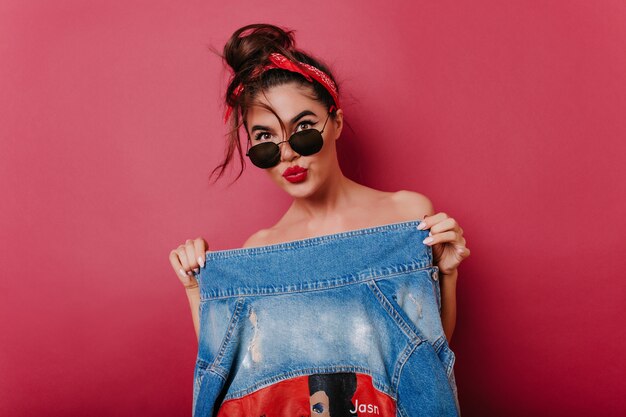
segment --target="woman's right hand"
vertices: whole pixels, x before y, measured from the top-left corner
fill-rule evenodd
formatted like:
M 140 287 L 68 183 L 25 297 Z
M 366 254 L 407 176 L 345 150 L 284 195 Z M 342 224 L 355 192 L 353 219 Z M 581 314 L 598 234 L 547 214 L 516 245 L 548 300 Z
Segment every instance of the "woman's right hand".
M 169 257 L 170 262 L 179 279 L 187 291 L 199 287 L 194 272 L 199 272 L 199 268 L 205 267 L 205 257 L 208 250 L 208 244 L 203 238 L 199 237 L 194 240 L 189 239 L 184 243 L 171 251 Z

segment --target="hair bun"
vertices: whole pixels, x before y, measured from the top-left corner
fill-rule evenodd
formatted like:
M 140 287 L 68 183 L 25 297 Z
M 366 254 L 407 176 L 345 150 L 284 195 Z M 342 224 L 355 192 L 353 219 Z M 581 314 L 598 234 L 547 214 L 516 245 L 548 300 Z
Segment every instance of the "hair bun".
M 269 24 L 250 24 L 239 29 L 233 33 L 227 42 L 224 47 L 223 55 L 226 62 L 233 70 L 235 74 L 253 68 L 258 64 L 266 60 L 270 53 L 275 52 L 283 53 L 295 49 L 295 42 L 293 34 L 293 30 L 285 30 L 277 26 Z

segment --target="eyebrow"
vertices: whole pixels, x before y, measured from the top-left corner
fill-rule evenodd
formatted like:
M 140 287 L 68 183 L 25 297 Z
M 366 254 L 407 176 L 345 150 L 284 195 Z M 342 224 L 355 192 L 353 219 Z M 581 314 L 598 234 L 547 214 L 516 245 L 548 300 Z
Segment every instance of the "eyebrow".
M 315 113 L 310 110 L 304 110 L 293 118 L 290 123 L 293 124 L 303 117 L 309 115 L 317 116 Z M 271 128 L 267 126 L 258 125 L 255 125 L 251 128 L 251 132 L 254 132 L 256 130 L 271 130 Z

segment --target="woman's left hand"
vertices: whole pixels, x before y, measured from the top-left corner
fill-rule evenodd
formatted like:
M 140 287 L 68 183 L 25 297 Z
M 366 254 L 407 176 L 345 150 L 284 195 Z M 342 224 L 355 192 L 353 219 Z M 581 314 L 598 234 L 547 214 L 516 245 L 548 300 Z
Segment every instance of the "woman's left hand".
M 421 221 L 419 229 L 430 229 L 429 237 L 424 240 L 424 243 L 432 247 L 434 262 L 438 267 L 441 274 L 446 275 L 452 275 L 457 272 L 457 268 L 461 261 L 470 255 L 470 250 L 465 246 L 466 241 L 463 235 L 463 230 L 453 218 L 449 217 L 446 213 L 441 212 L 426 217 Z

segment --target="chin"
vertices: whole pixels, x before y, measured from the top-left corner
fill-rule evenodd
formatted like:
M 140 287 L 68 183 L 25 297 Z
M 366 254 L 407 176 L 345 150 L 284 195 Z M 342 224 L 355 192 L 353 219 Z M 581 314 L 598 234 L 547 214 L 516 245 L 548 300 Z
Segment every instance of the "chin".
M 300 198 L 307 197 L 315 193 L 318 187 L 316 183 L 313 182 L 314 179 L 308 178 L 304 181 L 300 183 L 290 183 L 281 177 L 280 179 L 281 183 L 281 187 L 286 193 L 295 198 Z
M 302 198 L 307 197 L 315 193 L 315 188 L 307 186 L 303 184 L 297 184 L 297 186 L 288 186 L 284 188 L 284 191 L 294 198 Z

